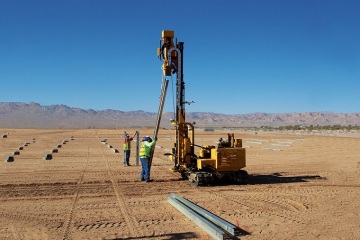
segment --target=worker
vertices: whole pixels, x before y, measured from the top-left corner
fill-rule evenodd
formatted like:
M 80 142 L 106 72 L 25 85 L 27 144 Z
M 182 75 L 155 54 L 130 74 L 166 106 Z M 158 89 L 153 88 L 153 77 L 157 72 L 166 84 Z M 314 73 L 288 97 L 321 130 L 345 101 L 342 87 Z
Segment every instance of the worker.
M 151 150 L 155 144 L 157 140 L 156 136 L 154 140 L 152 140 L 149 136 L 145 136 L 144 138 L 143 136 L 141 143 L 140 153 L 139 155 L 142 166 L 142 168 L 140 176 L 141 181 L 152 182 L 152 181 L 150 178 L 150 162 L 149 164 L 151 154 Z
M 124 153 L 124 166 L 131 166 L 129 162 L 130 158 L 131 148 L 131 140 L 132 142 L 137 133 L 137 130 L 133 136 L 134 137 L 130 137 L 126 132 L 125 134 L 123 147 Z

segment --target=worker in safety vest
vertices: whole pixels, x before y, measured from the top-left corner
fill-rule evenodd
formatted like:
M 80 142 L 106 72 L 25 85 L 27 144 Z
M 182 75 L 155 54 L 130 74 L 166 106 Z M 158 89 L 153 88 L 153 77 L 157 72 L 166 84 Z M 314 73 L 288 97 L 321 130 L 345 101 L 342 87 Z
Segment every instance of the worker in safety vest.
M 134 137 L 135 137 L 137 133 L 136 131 L 132 138 L 126 133 L 125 137 L 124 138 L 123 148 L 124 152 L 124 166 L 132 166 L 129 164 L 131 149 L 131 141 L 133 141 Z
M 140 176 L 141 181 L 151 182 L 152 181 L 150 178 L 150 165 L 149 163 L 151 152 L 152 147 L 155 145 L 157 139 L 156 136 L 154 140 L 153 140 L 148 136 L 146 136 L 142 138 L 140 151 L 139 155 L 142 166 L 142 168 Z

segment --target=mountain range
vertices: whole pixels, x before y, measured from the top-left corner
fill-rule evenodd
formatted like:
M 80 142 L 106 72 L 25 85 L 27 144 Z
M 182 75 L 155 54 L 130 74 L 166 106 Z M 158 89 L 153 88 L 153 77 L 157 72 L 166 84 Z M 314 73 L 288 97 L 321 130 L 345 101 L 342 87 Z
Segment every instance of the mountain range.
M 102 128 L 154 127 L 157 117 L 157 113 L 152 112 L 138 111 L 124 111 L 107 109 L 98 111 L 91 109 L 85 109 L 70 107 L 63 105 L 52 105 L 46 106 L 33 102 L 29 103 L 13 102 L 0 102 L 0 128 Z M 190 122 L 196 122 L 196 127 L 252 127 L 269 126 L 276 127 L 280 126 L 299 125 L 307 126 L 312 125 L 318 125 L 322 126 L 327 125 L 340 125 L 344 126 L 353 125 L 360 125 L 360 113 L 343 113 L 323 112 L 281 113 L 260 113 L 238 114 L 233 115 L 205 112 L 186 112 L 186 120 Z M 171 128 L 170 119 L 174 118 L 174 113 L 168 112 L 164 112 L 162 116 L 161 127 L 166 128 Z

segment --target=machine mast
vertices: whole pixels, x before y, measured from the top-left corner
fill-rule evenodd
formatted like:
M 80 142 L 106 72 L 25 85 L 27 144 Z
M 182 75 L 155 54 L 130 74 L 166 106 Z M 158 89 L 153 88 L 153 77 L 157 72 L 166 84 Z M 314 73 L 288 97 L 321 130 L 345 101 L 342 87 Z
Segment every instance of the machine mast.
M 162 68 L 164 77 L 171 77 L 174 73 L 176 76 L 176 108 L 175 119 L 172 119 L 172 124 L 176 129 L 176 139 L 173 150 L 174 161 L 174 165 L 176 168 L 179 164 L 190 163 L 190 157 L 194 154 L 192 145 L 194 138 L 189 139 L 189 124 L 191 125 L 190 128 L 194 128 L 192 124 L 186 122 L 185 117 L 185 85 L 183 73 L 183 58 L 184 42 L 175 42 L 175 45 L 173 40 L 174 36 L 174 31 L 164 30 L 162 32 L 162 37 L 160 47 L 158 51 L 158 55 L 163 62 Z

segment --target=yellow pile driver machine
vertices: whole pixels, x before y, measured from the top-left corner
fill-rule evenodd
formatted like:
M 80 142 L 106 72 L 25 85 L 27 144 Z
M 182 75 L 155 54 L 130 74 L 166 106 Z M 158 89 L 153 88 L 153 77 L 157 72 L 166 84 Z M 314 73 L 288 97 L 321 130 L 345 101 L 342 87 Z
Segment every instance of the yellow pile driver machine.
M 219 181 L 228 180 L 238 184 L 245 184 L 248 177 L 247 171 L 241 169 L 246 166 L 246 159 L 245 148 L 242 147 L 242 139 L 236 139 L 233 134 L 227 134 L 227 139 L 220 138 L 216 146 L 211 145 L 201 146 L 195 144 L 195 133 L 194 124 L 185 121 L 185 104 L 190 103 L 185 100 L 185 85 L 183 77 L 183 60 L 184 42 L 174 42 L 174 31 L 167 30 L 163 30 L 158 53 L 159 58 L 163 61 L 162 69 L 163 71 L 163 80 L 176 74 L 176 107 L 175 118 L 171 122 L 175 129 L 175 141 L 174 146 L 171 150 L 170 159 L 174 164 L 173 171 L 178 171 L 184 179 L 187 179 L 194 184 L 199 186 L 204 185 L 212 185 Z M 197 156 L 194 151 L 195 147 L 200 147 L 199 152 Z

